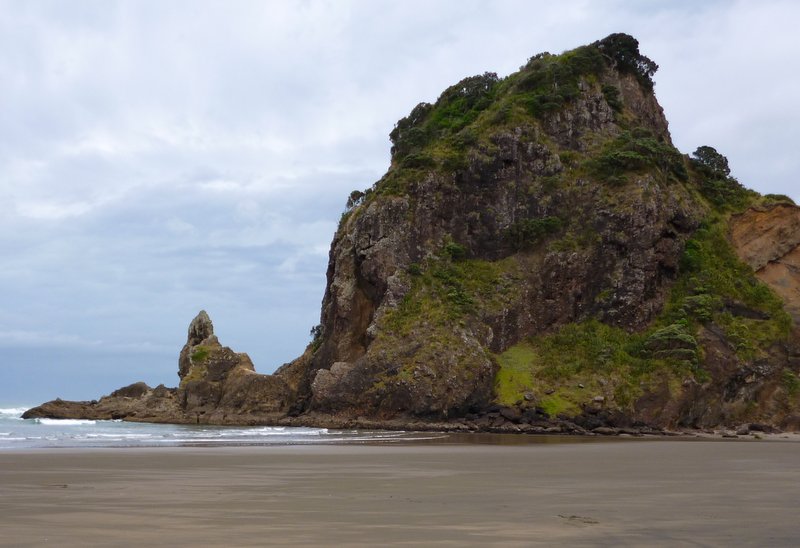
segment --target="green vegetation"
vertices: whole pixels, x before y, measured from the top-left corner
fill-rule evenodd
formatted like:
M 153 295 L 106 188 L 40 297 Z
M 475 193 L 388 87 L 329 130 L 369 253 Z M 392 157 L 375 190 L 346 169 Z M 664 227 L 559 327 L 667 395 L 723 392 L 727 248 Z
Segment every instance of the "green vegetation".
M 624 34 L 614 34 L 603 40 L 557 55 L 546 53 L 532 57 L 520 71 L 504 79 L 490 72 L 466 78 L 445 90 L 434 103 L 420 103 L 405 117 L 399 120 L 390 134 L 392 145 L 392 166 L 389 173 L 374 188 L 381 194 L 397 194 L 403 192 L 406 184 L 424 173 L 434 171 L 450 172 L 467 169 L 470 151 L 492 149 L 492 134 L 505 127 L 536 126 L 545 117 L 564 108 L 589 91 L 600 92 L 615 113 L 623 113 L 624 106 L 619 88 L 612 83 L 602 81 L 609 67 L 635 75 L 646 89 L 652 89 L 652 77 L 658 66 L 639 52 L 637 40 Z
M 694 336 L 689 332 L 689 328 L 681 323 L 674 323 L 650 333 L 644 341 L 644 349 L 647 355 L 659 359 L 669 359 L 684 363 L 690 366 L 697 365 L 698 361 L 698 345 Z
M 658 65 L 653 61 L 639 52 L 638 41 L 630 35 L 619 33 L 615 33 L 593 44 L 604 56 L 611 59 L 615 67 L 622 72 L 632 73 L 646 89 L 652 90 L 653 86 L 652 77 L 658 69 Z
M 503 405 L 512 406 L 519 402 L 523 394 L 534 387 L 533 372 L 530 365 L 536 357 L 532 347 L 525 345 L 517 345 L 510 348 L 505 352 L 497 356 L 497 360 L 500 366 L 495 380 L 497 401 Z
M 324 329 L 323 325 L 319 324 L 311 328 L 309 333 L 312 339 L 309 345 L 311 348 L 312 353 L 317 351 L 322 344 L 323 341 Z
M 346 206 L 346 210 L 350 210 L 359 205 L 363 202 L 366 196 L 366 193 L 359 190 L 353 190 L 350 194 L 347 201 Z
M 643 350 L 646 334 L 630 334 L 621 329 L 612 327 L 594 319 L 581 323 L 568 324 L 555 333 L 538 336 L 512 347 L 496 357 L 500 366 L 495 383 L 498 402 L 507 405 L 519 402 L 525 392 L 533 393 L 540 406 L 551 416 L 564 413 L 573 415 L 580 412 L 580 405 L 599 395 L 611 399 L 618 408 L 628 408 L 641 392 L 642 383 L 647 384 L 655 371 L 672 369 L 685 373 L 689 371 L 683 362 L 645 357 Z
M 582 226 L 576 227 L 572 226 L 561 238 L 551 242 L 548 245 L 548 249 L 553 251 L 564 252 L 576 251 L 587 248 L 600 242 L 600 236 L 591 226 Z
M 604 396 L 609 405 L 622 410 L 627 410 L 646 388 L 661 379 L 667 379 L 669 385 L 678 389 L 681 379 L 691 375 L 699 382 L 708 381 L 708 373 L 701 368 L 703 351 L 696 338 L 703 325 L 713 322 L 733 345 L 739 359 L 747 361 L 764 357 L 771 344 L 787 339 L 791 328 L 791 318 L 783 309 L 782 302 L 768 287 L 757 280 L 750 268 L 739 260 L 725 236 L 725 223 L 718 219 L 699 229 L 687 243 L 681 264 L 681 274 L 672 289 L 664 311 L 648 329 L 639 333 L 631 333 L 593 320 L 565 325 L 554 333 L 537 336 L 512 347 L 496 357 L 500 367 L 496 379 L 496 398 L 500 404 L 513 405 L 520 401 L 526 392 L 532 393 L 549 415 L 578 413 L 581 405 L 597 394 Z M 783 379 L 787 390 L 800 390 L 800 382 L 785 372 Z M 746 315 L 732 313 L 730 308 L 744 308 L 753 312 Z
M 392 145 L 392 158 L 401 161 L 401 166 L 408 168 L 432 168 L 435 162 L 432 156 L 421 152 L 424 147 L 433 141 L 454 135 L 471 123 L 493 102 L 495 88 L 499 80 L 495 73 L 486 73 L 482 75 L 465 78 L 455 85 L 448 88 L 442 93 L 435 104 L 419 103 L 407 117 L 401 119 L 390 134 Z M 468 135 L 463 135 L 455 140 L 469 141 Z
M 685 181 L 688 176 L 682 155 L 671 145 L 654 137 L 650 131 L 643 128 L 637 128 L 630 131 L 624 131 L 615 139 L 608 142 L 597 156 L 589 160 L 589 171 L 593 176 L 610 184 L 620 184 L 626 182 L 625 174 L 631 172 L 635 173 L 655 169 L 660 171 L 673 180 Z
M 796 205 L 793 199 L 788 196 L 781 194 L 767 194 L 762 196 L 762 200 L 767 204 L 777 204 L 782 203 L 790 205 Z
M 504 237 L 515 249 L 520 250 L 532 247 L 539 243 L 545 237 L 555 233 L 561 229 L 564 223 L 561 219 L 551 216 L 545 216 L 547 217 L 526 219 L 515 222 L 505 230 Z
M 800 395 L 800 378 L 792 371 L 788 369 L 784 369 L 782 373 L 782 383 L 785 390 L 786 390 L 790 397 L 795 397 Z
M 192 362 L 196 362 L 195 363 L 203 361 L 208 357 L 209 353 L 209 348 L 205 346 L 197 346 L 192 354 L 190 358 Z
M 703 171 L 708 177 L 713 178 L 724 179 L 730 177 L 730 170 L 727 158 L 718 152 L 715 148 L 708 146 L 699 146 L 692 155 L 692 159 L 696 166 Z
M 580 95 L 579 82 L 582 77 L 599 75 L 606 66 L 602 55 L 596 46 L 584 46 L 558 56 L 544 54 L 533 57 L 524 68 L 516 84 L 517 101 L 524 105 L 532 116 L 539 117 L 560 109 Z
M 727 158 L 711 146 L 701 146 L 696 149 L 690 160 L 691 167 L 699 174 L 699 182 L 698 186 L 701 194 L 714 206 L 721 211 L 739 211 L 749 206 L 757 194 L 741 185 L 735 178 L 731 176 Z
M 722 327 L 730 341 L 734 342 L 738 355 L 743 359 L 752 359 L 761 355 L 769 345 L 788 336 L 791 326 L 791 317 L 783 310 L 783 302 L 765 285 L 756 279 L 751 269 L 738 259 L 726 236 L 726 224 L 718 219 L 700 228 L 686 244 L 681 262 L 682 273 L 674 287 L 662 317 L 662 323 L 667 322 L 679 323 L 693 329 L 706 322 L 713 321 Z M 734 303 L 756 312 L 750 318 L 728 312 L 727 303 Z M 766 319 L 755 319 L 760 316 Z
M 618 88 L 614 85 L 604 84 L 601 88 L 601 90 L 607 103 L 610 105 L 615 112 L 621 112 L 623 108 L 623 105 L 620 98 L 620 93 Z
M 203 380 L 206 376 L 208 371 L 206 366 L 201 364 L 193 364 L 185 376 L 181 379 L 180 386 L 183 387 L 190 382 Z
M 444 253 L 452 260 L 456 261 L 464 259 L 467 255 L 467 251 L 465 247 L 457 243 L 453 242 L 449 242 L 445 244 Z
M 431 325 L 449 326 L 478 309 L 487 311 L 502 310 L 514 298 L 518 266 L 513 258 L 495 262 L 475 259 L 465 259 L 456 249 L 464 247 L 452 243 L 446 244 L 440 256 L 430 258 L 423 264 L 414 264 L 409 267 L 411 289 L 396 309 L 387 313 L 383 323 L 387 329 L 400 335 L 407 335 L 413 330 L 421 317 Z

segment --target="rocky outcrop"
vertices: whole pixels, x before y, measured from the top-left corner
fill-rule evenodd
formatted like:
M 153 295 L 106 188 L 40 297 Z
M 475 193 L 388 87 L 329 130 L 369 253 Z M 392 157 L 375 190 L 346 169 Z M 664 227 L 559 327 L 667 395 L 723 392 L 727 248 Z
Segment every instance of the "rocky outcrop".
M 248 355 L 236 352 L 221 345 L 214 334 L 212 322 L 205 311 L 201 311 L 189 326 L 187 342 L 179 355 L 179 370 L 180 384 L 177 390 L 177 396 L 183 412 L 196 418 L 196 422 L 224 422 L 229 414 L 239 415 L 279 413 L 285 410 L 288 403 L 288 390 L 281 377 L 258 375 Z
M 53 418 L 119 419 L 146 422 L 225 424 L 234 423 L 263 422 L 284 414 L 290 404 L 290 390 L 281 376 L 257 374 L 249 357 L 221 345 L 214 334 L 213 325 L 207 313 L 202 310 L 189 325 L 187 342 L 179 355 L 179 369 L 180 385 L 176 388 L 167 388 L 161 385 L 153 389 L 141 381 L 119 389 L 99 400 L 86 402 L 71 402 L 58 399 L 28 410 L 22 418 Z
M 180 410 L 176 396 L 176 390 L 161 385 L 152 389 L 144 383 L 139 382 L 117 390 L 99 400 L 76 402 L 57 399 L 26 411 L 22 418 L 44 418 L 110 420 L 126 419 L 147 422 L 172 422 L 177 423 L 188 422 Z
M 496 130 L 488 136 L 488 143 L 469 154 L 464 169 L 451 173 L 428 173 L 410 181 L 404 195 L 375 199 L 356 208 L 343 222 L 332 242 L 322 314 L 324 340 L 307 373 L 307 409 L 322 411 L 356 410 L 360 413 L 391 416 L 400 412 L 420 416 L 447 417 L 486 407 L 491 403 L 496 366 L 492 355 L 531 335 L 594 316 L 630 330 L 643 327 L 661 310 L 669 283 L 674 279 L 685 240 L 699 224 L 703 213 L 686 188 L 650 174 L 641 174 L 622 193 L 578 177 L 553 189 L 552 181 L 573 179 L 575 170 L 563 164 L 559 152 L 535 125 L 524 125 Z M 388 317 L 396 313 L 415 283 L 414 268 L 440 269 L 449 245 L 463 250 L 466 260 L 505 264 L 494 283 L 498 292 L 479 305 L 480 311 L 458 321 L 434 323 L 422 313 L 399 333 L 392 329 Z M 562 140 L 581 150 L 602 131 L 608 140 L 621 130 L 610 122 L 612 111 L 596 88 L 585 86 L 569 114 L 569 129 Z M 517 227 L 532 226 L 545 219 L 558 219 L 551 246 L 537 244 L 521 250 L 507 235 Z M 668 141 L 667 123 L 654 100 L 643 101 L 641 91 L 627 93 L 648 116 L 640 121 Z M 555 136 L 556 118 L 546 118 L 546 131 Z

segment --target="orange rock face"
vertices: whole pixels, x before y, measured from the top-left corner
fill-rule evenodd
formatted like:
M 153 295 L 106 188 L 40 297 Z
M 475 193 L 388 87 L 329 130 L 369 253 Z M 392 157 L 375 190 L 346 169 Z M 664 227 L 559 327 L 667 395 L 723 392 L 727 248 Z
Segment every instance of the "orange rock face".
M 796 324 L 800 324 L 800 207 L 784 204 L 780 204 L 764 210 L 751 209 L 735 217 L 732 221 L 731 240 L 739 256 L 756 271 L 757 277 L 772 288 L 785 302 L 786 309 L 792 316 Z

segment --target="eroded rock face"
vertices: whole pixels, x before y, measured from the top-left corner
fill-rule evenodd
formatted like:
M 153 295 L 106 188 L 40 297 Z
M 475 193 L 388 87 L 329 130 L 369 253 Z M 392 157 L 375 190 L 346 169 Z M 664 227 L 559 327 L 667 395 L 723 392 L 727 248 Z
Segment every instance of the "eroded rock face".
M 800 313 L 800 279 L 797 268 L 800 264 L 800 209 L 788 204 L 751 208 L 730 218 L 730 240 L 737 255 L 754 270 L 757 278 L 768 285 L 783 301 L 785 309 L 795 321 L 787 336 L 777 337 L 775 342 L 757 354 L 742 353 L 735 338 L 730 336 L 721 325 L 709 320 L 698 330 L 697 343 L 703 354 L 702 366 L 708 377 L 704 380 L 686 379 L 680 389 L 663 387 L 644 396 L 637 404 L 638 417 L 644 422 L 678 427 L 709 428 L 740 423 L 744 418 L 787 429 L 797 429 L 797 375 L 800 370 Z M 729 301 L 720 304 L 731 319 L 749 321 L 749 329 L 759 329 L 759 323 L 770 319 L 770 315 L 737 302 Z
M 182 379 L 187 375 L 191 366 L 191 353 L 193 348 L 203 345 L 210 346 L 219 344 L 214 334 L 213 325 L 210 318 L 205 310 L 201 310 L 189 325 L 187 341 L 181 352 L 179 359 L 179 377 Z
M 732 219 L 731 232 L 731 239 L 740 257 L 755 270 L 757 277 L 772 288 L 785 302 L 787 311 L 791 314 L 796 324 L 800 325 L 800 207 L 787 204 L 779 204 L 765 209 L 750 209 Z

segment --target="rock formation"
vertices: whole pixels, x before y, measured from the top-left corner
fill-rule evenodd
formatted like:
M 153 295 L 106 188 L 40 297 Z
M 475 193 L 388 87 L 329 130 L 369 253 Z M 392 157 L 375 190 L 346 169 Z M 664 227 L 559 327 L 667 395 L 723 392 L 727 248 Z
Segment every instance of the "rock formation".
M 167 388 L 161 385 L 153 389 L 142 381 L 117 390 L 97 401 L 81 402 L 53 401 L 27 411 L 23 418 L 51 417 L 64 418 L 121 419 L 148 422 L 235 424 L 262 422 L 283 415 L 289 404 L 289 394 L 287 384 L 278 376 L 257 374 L 247 354 L 233 352 L 230 348 L 222 346 L 214 334 L 213 325 L 207 313 L 202 310 L 189 325 L 187 342 L 180 353 L 179 362 L 179 388 Z
M 725 158 L 710 147 L 700 147 L 691 158 L 676 151 L 650 79 L 658 66 L 638 51 L 638 42 L 628 35 L 616 35 L 560 55 L 540 54 L 504 80 L 491 73 L 467 78 L 444 91 L 435 104 L 421 103 L 392 130 L 392 162 L 385 176 L 366 191 L 354 191 L 332 242 L 318 335 L 301 357 L 270 375 L 257 375 L 248 357 L 221 346 L 204 311 L 193 322 L 179 360 L 180 387 L 170 390 L 136 385 L 79 409 L 82 416 L 100 413 L 136 420 L 225 423 L 332 423 L 354 419 L 385 425 L 394 420 L 438 421 L 481 429 L 565 428 L 580 431 L 637 426 L 698 428 L 755 424 L 800 428 L 800 334 L 800 210 L 785 197 L 759 196 L 731 178 Z M 29 413 L 54 415 L 73 404 L 52 402 Z

